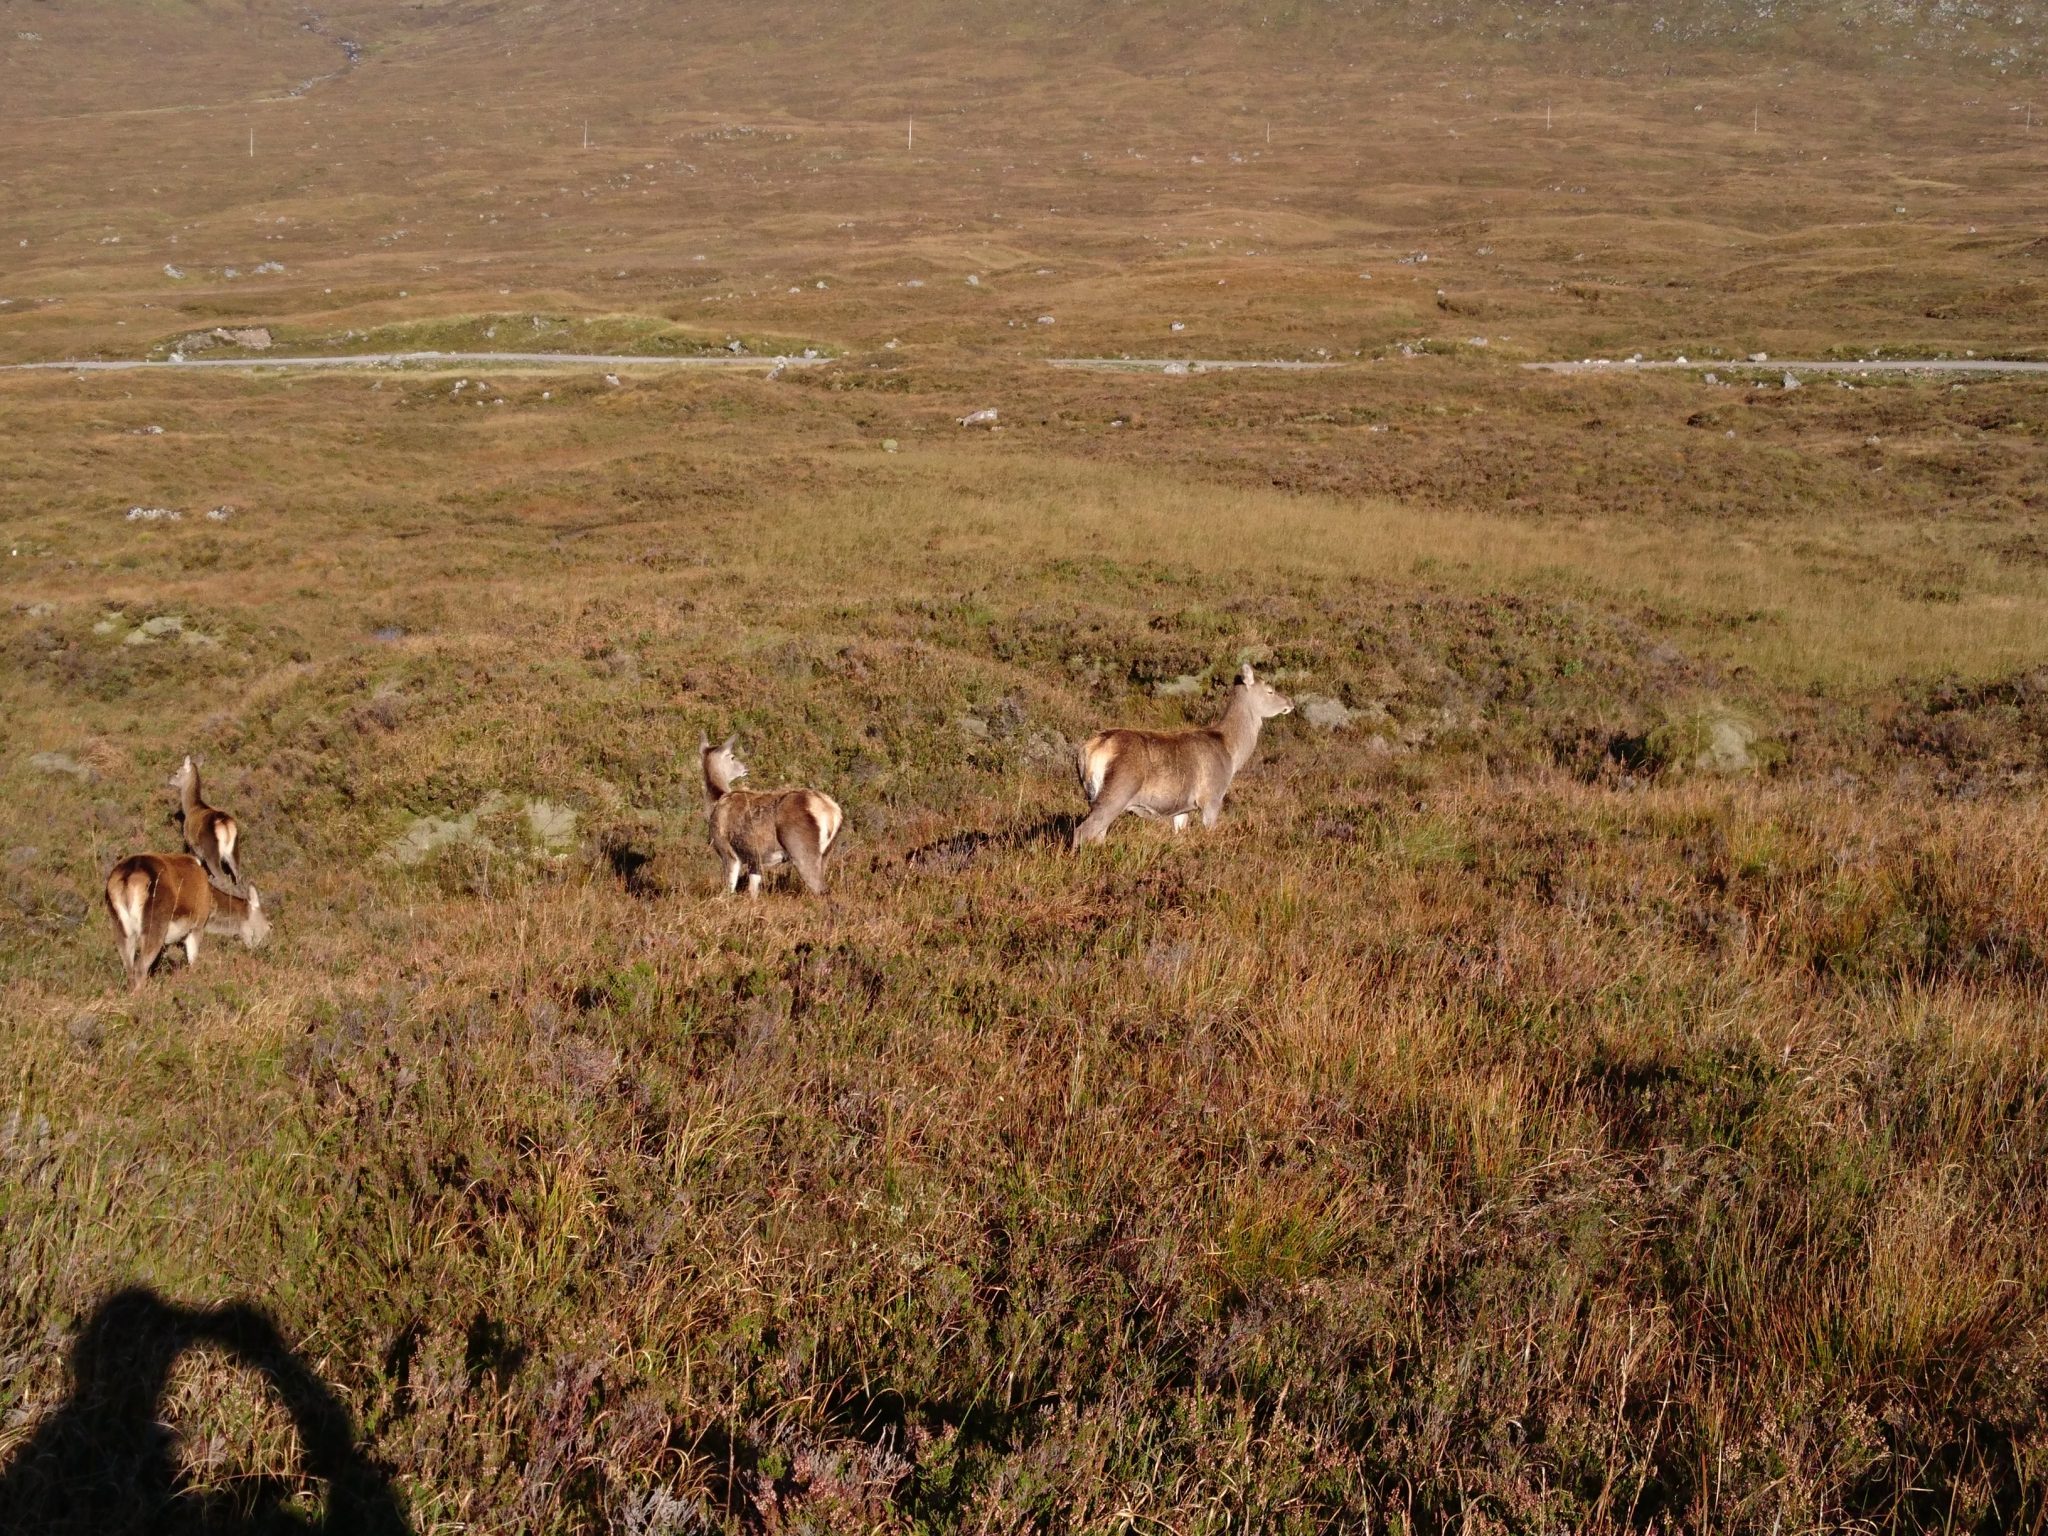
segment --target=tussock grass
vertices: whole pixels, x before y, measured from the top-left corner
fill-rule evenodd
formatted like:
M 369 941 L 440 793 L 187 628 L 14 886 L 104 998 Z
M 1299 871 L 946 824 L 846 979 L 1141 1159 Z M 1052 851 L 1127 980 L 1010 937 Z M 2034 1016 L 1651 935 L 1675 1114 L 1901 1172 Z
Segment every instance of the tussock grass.
M 2039 603 L 2029 571 L 1958 557 L 1962 603 L 1915 604 L 1896 585 L 1925 531 L 1868 514 L 1854 562 L 1819 521 L 1725 531 L 1649 517 L 1605 529 L 1270 487 L 974 443 L 842 413 L 832 393 L 749 381 L 563 391 L 508 380 L 502 411 L 408 381 L 184 385 L 158 398 L 7 396 L 38 442 L 29 564 L 10 567 L 7 792 L 41 816 L 10 836 L 1 956 L 11 1082 L 0 1163 L 10 1454 L 64 1388 L 57 1322 L 121 1283 L 260 1298 L 343 1394 L 421 1527 L 600 1529 L 663 1516 L 731 1527 L 1311 1529 L 1475 1519 L 1588 1529 L 2018 1522 L 2038 1507 L 2043 965 L 2048 911 L 2034 797 L 2043 758 L 2032 642 L 1969 622 L 1979 595 Z M 155 784 L 194 745 L 276 911 L 276 940 L 124 994 L 93 893 L 114 854 L 167 839 Z M 1207 719 L 1243 655 L 1295 690 L 1347 701 L 1350 729 L 1276 724 L 1213 836 L 1131 824 L 1075 859 L 1071 743 L 1106 721 Z M 826 786 L 851 816 L 831 903 L 713 901 L 693 754 L 703 728 L 740 731 L 761 776 Z M 325 1497 L 260 1393 L 201 1360 L 173 1394 L 185 1475 L 221 1501 Z M 1662 775 L 1635 745 L 1689 708 L 1738 710 L 1771 733 L 1757 780 Z M 131 527 L 106 513 L 99 453 L 150 469 L 165 501 L 242 475 L 234 519 Z M 419 817 L 463 817 L 497 792 L 514 811 L 411 869 L 378 856 Z M 128 646 L 106 610 L 183 613 L 222 647 Z M 576 810 L 576 846 L 558 857 L 518 835 L 526 795 Z M 103 426 L 143 410 L 173 418 L 175 461 Z M 355 483 L 363 453 L 415 478 L 404 500 Z M 41 774 L 28 750 L 66 750 L 91 776 Z M 1944 665 L 1991 681 L 1916 682 Z
M 2048 704 L 2041 400 L 2026 381 L 1776 388 L 1524 375 L 1523 356 L 2031 347 L 2042 311 L 2033 152 L 1974 62 L 1777 68 L 1767 49 L 1821 23 L 1680 7 L 1687 52 L 1631 32 L 1593 59 L 1560 9 L 1533 45 L 1339 8 L 971 14 L 921 3 L 875 18 L 740 8 L 322 13 L 365 45 L 364 64 L 302 98 L 243 100 L 336 66 L 338 45 L 262 8 L 174 7 L 43 17 L 48 53 L 9 46 L 0 145 L 15 147 L 0 348 L 17 357 L 119 352 L 226 323 L 342 346 L 509 344 L 505 319 L 589 317 L 609 348 L 804 336 L 837 361 L 781 380 L 545 374 L 0 378 L 9 519 L 0 584 L 0 1175 L 0 1526 L 27 1452 L 65 1413 L 67 1344 L 120 1287 L 264 1308 L 419 1531 L 2034 1530 L 2044 1521 Z M 1241 660 L 1351 723 L 1276 722 L 1211 835 L 1130 823 L 1077 859 L 1072 745 L 1100 725 L 1206 722 Z M 97 899 L 108 864 L 169 840 L 167 772 L 196 750 L 276 923 L 263 953 L 218 944 L 129 997 Z M 187 1510 L 247 1522 L 339 1508 L 277 1386 L 214 1346 L 178 1358 L 156 1403 Z M 703 730 L 739 732 L 760 782 L 815 782 L 849 811 L 832 901 L 716 902 L 693 751 Z M 1053 372 L 1044 356 L 1186 353 L 1348 358 L 1328 374 L 1165 378 Z M 1746 727 L 1752 773 L 1699 769 L 1722 720 Z M 1865 51 L 1929 42 L 1917 12 L 1831 44 Z M 409 830 L 471 818 L 477 832 L 401 865 Z M 566 847 L 534 832 L 531 800 L 575 812 Z M 166 615 L 219 644 L 126 638 Z M 28 1523 L 104 1529 L 71 1502 Z

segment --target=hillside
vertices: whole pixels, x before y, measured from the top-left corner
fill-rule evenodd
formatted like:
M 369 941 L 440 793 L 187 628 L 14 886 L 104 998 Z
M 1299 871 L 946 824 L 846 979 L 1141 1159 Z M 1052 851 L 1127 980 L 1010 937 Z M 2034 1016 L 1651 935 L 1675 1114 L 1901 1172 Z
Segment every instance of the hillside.
M 1785 376 L 1741 357 L 2048 356 L 2038 19 L 2019 6 L 893 4 L 533 5 L 0 2 L 0 361 L 481 349 L 725 358 L 819 351 L 810 368 L 435 364 L 369 372 L 0 372 L 7 558 L 0 568 L 0 1522 L 0 1530 L 724 1531 L 1998 1531 L 2048 1521 L 2048 846 L 2048 388 L 2035 376 Z M 1208 723 L 1246 661 L 1289 695 L 1211 832 L 1129 820 L 1077 855 L 1074 748 L 1100 726 Z M 100 893 L 117 857 L 178 844 L 166 777 L 195 753 L 275 929 L 260 951 L 217 935 L 128 992 Z M 755 785 L 815 784 L 846 807 L 831 899 L 719 900 L 695 746 L 736 732 Z M 1058 370 L 1055 357 L 1325 361 L 1315 372 Z M 1643 352 L 1711 368 L 1563 377 L 1520 362 Z

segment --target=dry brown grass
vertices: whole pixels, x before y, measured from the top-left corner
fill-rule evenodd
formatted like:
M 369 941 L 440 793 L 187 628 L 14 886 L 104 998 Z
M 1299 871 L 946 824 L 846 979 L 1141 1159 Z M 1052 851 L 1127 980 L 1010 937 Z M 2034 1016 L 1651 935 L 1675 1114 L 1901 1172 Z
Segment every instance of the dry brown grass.
M 366 64 L 298 102 L 245 102 L 334 54 L 261 11 L 231 46 L 205 6 L 127 24 L 177 59 L 232 51 L 240 77 L 142 68 L 92 12 L 38 19 L 50 54 L 0 117 L 9 162 L 0 344 L 13 357 L 143 349 L 223 320 L 464 340 L 522 313 L 630 338 L 808 337 L 841 355 L 782 379 L 468 371 L 383 377 L 0 376 L 9 514 L 0 596 L 0 988 L 0 1525 L 66 1395 L 66 1331 L 120 1286 L 258 1303 L 344 1404 L 417 1530 L 2038 1530 L 2048 1463 L 2043 1337 L 2048 708 L 2041 386 L 2018 381 L 1782 389 L 1525 376 L 1511 362 L 1539 351 L 2020 347 L 2039 329 L 2038 155 L 1981 73 L 1804 66 L 1632 42 L 1596 88 L 1569 50 L 1506 55 L 1403 22 L 1368 49 L 1341 15 L 1206 32 L 1142 7 L 1064 39 L 1054 9 L 973 31 L 928 6 L 864 31 L 814 17 L 750 48 L 750 11 L 670 15 L 341 9 Z M 1355 710 L 1348 729 L 1278 723 L 1209 837 L 1128 823 L 1077 859 L 1070 744 L 1101 723 L 1208 719 L 1247 654 L 1291 691 Z M 168 840 L 168 768 L 196 748 L 277 918 L 270 950 L 219 945 L 126 996 L 95 891 L 115 856 Z M 184 1357 L 159 1402 L 193 1518 L 318 1511 L 335 1496 L 273 1386 L 208 1352 Z M 717 902 L 690 751 L 703 727 L 740 732 L 762 781 L 817 782 L 850 812 L 833 901 Z M 1169 378 L 1056 373 L 1046 354 L 1361 352 L 1330 374 Z M 475 816 L 478 833 L 410 866 L 385 855 L 420 819 Z M 1728 724 L 1753 734 L 1758 772 L 1725 780 L 1690 760 Z M 523 808 L 535 796 L 578 813 L 566 848 L 542 847 Z M 169 614 L 215 643 L 128 635 Z M 993 403 L 1002 433 L 953 424 Z

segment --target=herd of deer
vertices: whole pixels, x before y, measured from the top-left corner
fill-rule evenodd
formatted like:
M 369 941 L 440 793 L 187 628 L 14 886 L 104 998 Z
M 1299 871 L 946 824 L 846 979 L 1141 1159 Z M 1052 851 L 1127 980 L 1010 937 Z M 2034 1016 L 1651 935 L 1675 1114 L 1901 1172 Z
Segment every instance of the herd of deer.
M 238 860 L 239 826 L 232 816 L 204 802 L 197 765 L 187 756 L 168 784 L 179 792 L 184 854 L 134 854 L 113 866 L 104 891 L 131 989 L 139 990 L 162 951 L 182 944 L 187 965 L 195 963 L 202 931 L 239 938 L 252 949 L 264 943 L 270 930 L 259 893 L 242 878 Z M 1247 662 L 1218 725 L 1181 731 L 1113 729 L 1092 735 L 1079 750 L 1077 768 L 1089 811 L 1073 832 L 1073 847 L 1102 841 L 1112 823 L 1125 813 L 1170 820 L 1177 833 L 1198 813 L 1205 827 L 1214 826 L 1235 776 L 1250 762 L 1265 720 L 1292 712 L 1292 701 L 1257 677 Z M 825 894 L 827 860 L 843 823 L 843 811 L 831 797 L 809 787 L 759 791 L 734 787 L 748 773 L 729 738 L 717 748 L 700 738 L 700 761 L 707 799 L 710 843 L 723 863 L 726 892 L 735 893 L 743 876 L 757 898 L 766 872 L 788 863 L 812 894 Z

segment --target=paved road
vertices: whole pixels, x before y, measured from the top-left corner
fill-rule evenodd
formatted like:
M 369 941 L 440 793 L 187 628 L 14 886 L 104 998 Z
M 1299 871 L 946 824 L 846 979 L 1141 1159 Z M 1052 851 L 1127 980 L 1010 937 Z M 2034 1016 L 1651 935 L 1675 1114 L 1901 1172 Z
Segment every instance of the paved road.
M 530 370 L 660 368 L 779 369 L 818 366 L 830 359 L 795 356 L 717 355 L 686 356 L 582 354 L 542 352 L 460 352 L 426 351 L 316 356 L 253 356 L 165 359 L 96 359 L 0 364 L 0 371 L 84 372 L 150 370 L 407 368 L 449 372 L 485 365 Z M 1524 363 L 1524 369 L 1569 374 L 1662 370 L 1846 374 L 2048 374 L 2048 361 L 1975 359 L 1927 360 L 1889 359 L 1865 361 L 1774 359 L 1761 363 L 1744 360 L 1591 360 Z M 1331 361 L 1125 358 L 1058 358 L 1046 360 L 1056 369 L 1197 372 L 1254 370 L 1313 371 L 1345 366 Z
M 1911 374 L 1987 373 L 1992 374 L 2048 373 L 2048 361 L 1975 359 L 1885 359 L 1864 361 L 1776 359 L 1762 361 L 1716 359 L 1679 361 L 1661 360 L 1591 360 L 1525 363 L 1525 369 L 1571 374 L 1664 370 L 1847 374 L 1903 373 Z
M 149 360 L 81 360 L 3 364 L 0 371 L 65 371 L 72 372 L 217 369 L 317 369 L 410 367 L 433 371 L 457 371 L 486 364 L 526 369 L 576 370 L 657 367 L 760 368 L 809 367 L 828 360 L 821 358 L 739 355 L 682 356 L 605 355 L 534 352 L 455 352 L 423 351 L 324 356 L 200 358 Z
M 1336 368 L 1339 363 L 1324 361 L 1181 359 L 1104 358 L 1057 358 L 1048 360 L 1052 367 L 1076 369 L 1207 372 L 1261 369 L 1289 371 L 1304 371 Z

